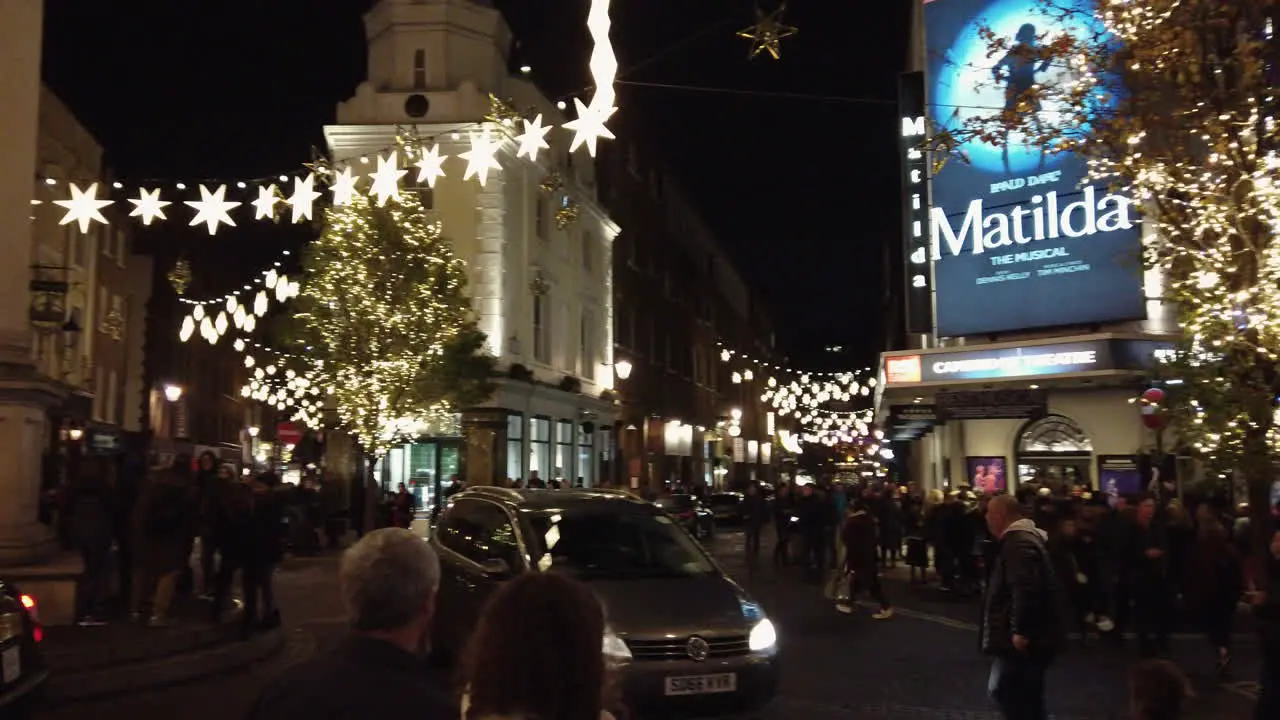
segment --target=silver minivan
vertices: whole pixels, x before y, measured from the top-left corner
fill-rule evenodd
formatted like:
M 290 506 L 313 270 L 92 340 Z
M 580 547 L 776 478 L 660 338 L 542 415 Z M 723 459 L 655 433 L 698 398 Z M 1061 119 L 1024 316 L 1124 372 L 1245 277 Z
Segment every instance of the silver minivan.
M 756 713 L 775 697 L 779 676 L 777 631 L 760 606 L 716 565 L 700 544 L 658 507 L 627 492 L 595 489 L 522 490 L 482 487 L 455 494 L 442 514 L 432 540 L 441 558 L 443 572 L 433 642 L 434 649 L 450 655 L 462 647 L 477 621 L 484 601 L 500 583 L 521 572 L 563 572 L 586 582 L 604 602 L 610 629 L 602 643 L 605 654 L 622 669 L 623 696 L 630 712 L 641 717 L 691 717 Z

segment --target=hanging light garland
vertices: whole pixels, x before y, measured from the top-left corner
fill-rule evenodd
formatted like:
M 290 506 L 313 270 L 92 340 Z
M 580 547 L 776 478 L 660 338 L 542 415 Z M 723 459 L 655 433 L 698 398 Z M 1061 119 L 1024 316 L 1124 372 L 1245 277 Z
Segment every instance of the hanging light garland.
M 849 410 L 828 407 L 868 402 L 877 382 L 870 369 L 834 372 L 815 372 L 794 370 L 729 348 L 718 342 L 721 362 L 734 366 L 729 377 L 734 384 L 761 382 L 764 387 L 759 399 L 782 418 L 793 417 L 804 429 L 791 436 L 802 443 L 818 443 L 830 446 L 859 442 L 873 433 L 873 410 L 869 408 Z
M 65 190 L 68 197 L 50 198 L 49 202 L 62 210 L 59 224 L 73 224 L 84 234 L 95 224 L 109 225 L 110 221 L 103 211 L 123 200 L 132 206 L 128 214 L 145 226 L 171 219 L 175 208 L 185 206 L 182 218 L 190 227 L 204 226 L 212 237 L 221 228 L 238 226 L 233 213 L 250 208 L 253 220 L 282 221 L 277 206 L 286 207 L 292 224 L 313 222 L 317 204 L 326 196 L 316 185 L 329 179 L 329 201 L 335 206 L 347 205 L 364 177 L 369 179 L 367 191 L 382 206 L 399 195 L 401 181 L 415 166 L 417 181 L 433 186 L 445 174 L 444 163 L 449 156 L 441 155 L 433 137 L 428 143 L 415 142 L 357 158 L 354 164 L 332 169 L 323 159 L 309 164 L 310 172 L 228 182 L 171 183 L 166 188 L 153 183 L 130 190 L 119 180 L 104 188 L 97 182 L 82 185 L 49 177 L 42 178 L 45 185 Z M 465 163 L 463 178 L 486 186 L 490 171 L 501 170 L 498 154 L 509 142 L 516 146 L 515 156 L 537 165 L 538 151 L 550 147 L 545 138 L 553 125 L 544 126 L 542 113 L 526 117 L 512 109 L 510 102 L 490 95 L 491 108 L 483 121 L 455 128 L 448 133 L 455 141 L 466 135 L 470 148 L 456 156 Z M 573 133 L 570 153 L 584 145 L 594 158 L 599 140 L 615 137 L 605 124 L 617 110 L 614 84 L 619 66 L 610 40 L 610 0 L 591 0 L 586 23 L 593 45 L 589 66 L 595 91 L 588 105 L 576 98 L 577 118 L 560 124 L 562 129 Z M 576 204 L 569 200 L 556 216 L 562 228 L 576 220 Z M 357 167 L 377 160 L 374 172 L 358 173 Z
M 248 334 L 254 331 L 260 318 L 264 317 L 270 309 L 272 301 L 283 303 L 297 296 L 300 291 L 300 285 L 278 269 L 283 265 L 277 260 L 271 267 L 261 272 L 251 283 L 244 285 L 242 290 L 214 299 L 198 300 L 179 298 L 180 302 L 191 308 L 181 321 L 178 333 L 179 341 L 186 343 L 198 332 L 211 346 L 234 329 Z M 290 251 L 282 251 L 282 256 L 288 256 Z

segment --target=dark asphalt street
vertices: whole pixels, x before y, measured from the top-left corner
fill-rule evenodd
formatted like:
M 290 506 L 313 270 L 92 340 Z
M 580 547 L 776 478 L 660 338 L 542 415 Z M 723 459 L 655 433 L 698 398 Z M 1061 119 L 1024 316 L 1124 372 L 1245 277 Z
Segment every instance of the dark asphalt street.
M 741 535 L 727 531 L 717 538 L 712 548 L 723 566 L 761 601 L 778 626 L 783 647 L 783 693 L 765 716 L 770 720 L 853 718 L 881 720 L 998 720 L 985 693 L 987 664 L 976 651 L 973 603 L 943 598 L 938 593 L 891 581 L 887 586 L 900 608 L 897 618 L 874 622 L 866 611 L 850 617 L 836 613 L 817 587 L 798 583 L 792 572 L 775 573 L 770 567 L 749 574 L 743 561 Z M 279 592 L 290 639 L 280 655 L 247 669 L 194 683 L 47 709 L 38 720 L 67 720 L 90 717 L 123 717 L 132 720 L 224 720 L 240 717 L 264 682 L 290 664 L 301 661 L 335 642 L 344 631 L 337 594 L 334 558 L 291 560 L 279 575 Z M 1077 650 L 1063 657 L 1050 675 L 1050 709 L 1060 718 L 1100 720 L 1127 717 L 1126 672 L 1133 659 L 1110 650 Z M 1181 635 L 1175 642 L 1175 654 L 1193 676 L 1199 691 L 1194 717 L 1216 720 L 1247 718 L 1252 705 L 1250 683 L 1256 672 L 1250 639 L 1242 636 L 1235 684 L 1219 685 L 1213 677 L 1204 641 Z

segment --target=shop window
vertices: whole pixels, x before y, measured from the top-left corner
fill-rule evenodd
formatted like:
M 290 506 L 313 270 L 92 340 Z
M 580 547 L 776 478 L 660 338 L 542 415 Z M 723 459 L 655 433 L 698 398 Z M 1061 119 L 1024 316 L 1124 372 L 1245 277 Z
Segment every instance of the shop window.
M 529 463 L 528 469 L 530 474 L 536 471 L 544 481 L 550 477 L 551 465 L 551 421 L 547 418 L 534 417 L 529 419 L 530 440 Z
M 521 480 L 525 478 L 523 439 L 524 416 L 520 414 L 512 414 L 507 417 L 507 477 L 513 480 Z
M 584 487 L 595 487 L 594 440 L 595 434 L 589 430 L 590 424 L 578 424 L 578 444 L 577 477 L 582 479 Z
M 574 468 L 573 464 L 574 456 L 574 422 L 565 420 L 557 421 L 556 438 L 556 462 L 553 477 L 562 481 L 570 482 L 574 476 Z

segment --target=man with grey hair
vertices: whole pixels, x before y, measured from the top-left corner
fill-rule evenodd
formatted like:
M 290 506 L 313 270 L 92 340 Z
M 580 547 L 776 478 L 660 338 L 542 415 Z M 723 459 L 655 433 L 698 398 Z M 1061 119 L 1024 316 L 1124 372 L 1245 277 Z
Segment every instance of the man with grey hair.
M 422 720 L 458 717 L 458 706 L 449 695 L 447 680 L 435 674 L 426 659 L 424 650 L 430 633 L 440 575 L 439 559 L 426 541 L 407 530 L 390 527 L 367 534 L 343 555 L 338 573 L 352 632 L 332 653 L 289 670 L 263 690 L 249 715 L 249 720 L 349 720 L 378 717 L 411 717 Z

